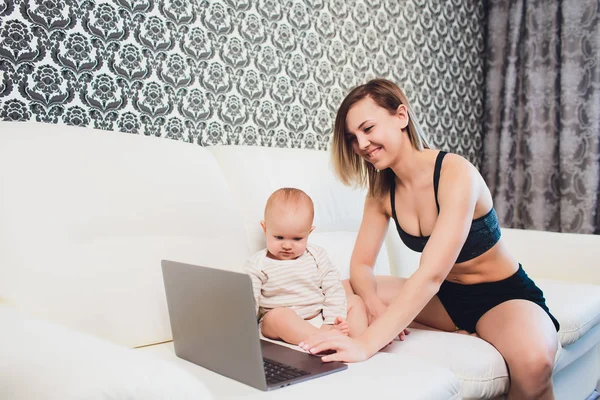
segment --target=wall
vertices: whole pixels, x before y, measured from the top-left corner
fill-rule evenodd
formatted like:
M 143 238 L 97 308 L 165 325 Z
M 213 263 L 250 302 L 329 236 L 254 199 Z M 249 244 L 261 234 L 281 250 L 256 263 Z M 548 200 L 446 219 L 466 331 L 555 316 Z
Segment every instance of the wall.
M 204 145 L 239 144 L 326 149 L 336 108 L 351 87 L 375 76 L 391 79 L 402 85 L 424 127 L 438 147 L 464 154 L 479 167 L 482 141 L 483 60 L 482 5 L 477 0 L 409 0 L 330 0 L 225 0 L 217 1 L 165 0 L 62 1 L 56 0 L 0 0 L 0 120 L 33 120 L 160 136 Z

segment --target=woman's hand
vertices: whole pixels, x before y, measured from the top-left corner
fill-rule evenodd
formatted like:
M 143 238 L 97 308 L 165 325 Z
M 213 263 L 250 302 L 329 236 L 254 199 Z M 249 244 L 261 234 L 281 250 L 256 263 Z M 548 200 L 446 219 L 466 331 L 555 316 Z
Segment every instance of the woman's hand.
M 338 334 L 331 334 L 332 331 L 324 331 L 324 332 L 313 335 L 308 339 L 300 343 L 299 347 L 313 354 L 317 355 L 322 352 L 335 351 L 335 353 L 326 355 L 321 358 L 323 362 L 339 361 L 344 362 L 355 362 L 364 361 L 371 357 L 374 353 L 370 353 L 366 345 L 358 338 L 354 339 L 344 335 Z
M 387 307 L 379 297 L 374 296 L 365 301 L 365 304 L 367 311 L 368 322 L 369 326 L 381 315 L 387 310 Z M 398 336 L 398 339 L 401 341 L 405 340 L 405 337 L 411 333 L 408 329 L 404 329 Z M 390 342 L 388 345 L 392 343 Z
M 369 326 L 377 319 L 386 311 L 387 307 L 380 298 L 375 295 L 371 297 L 364 300 L 367 311 L 368 322 Z
M 398 338 L 400 341 L 404 341 L 406 336 L 410 334 L 410 331 L 408 329 L 404 329 L 398 336 Z

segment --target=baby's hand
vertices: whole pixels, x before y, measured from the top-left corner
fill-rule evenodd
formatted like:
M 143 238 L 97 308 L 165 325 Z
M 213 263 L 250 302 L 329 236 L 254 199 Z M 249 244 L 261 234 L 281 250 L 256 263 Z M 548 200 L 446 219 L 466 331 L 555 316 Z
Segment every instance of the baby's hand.
M 349 335 L 349 329 L 348 322 L 344 320 L 344 319 L 340 317 L 336 317 L 336 318 L 333 325 L 327 325 L 325 324 L 321 326 L 321 329 L 326 330 L 336 330 L 345 335 Z

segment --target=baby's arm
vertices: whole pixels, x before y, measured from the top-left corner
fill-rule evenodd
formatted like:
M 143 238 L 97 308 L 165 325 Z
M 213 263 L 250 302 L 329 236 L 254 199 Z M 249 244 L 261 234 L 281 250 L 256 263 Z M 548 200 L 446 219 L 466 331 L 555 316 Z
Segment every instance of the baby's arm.
M 346 297 L 345 291 L 341 281 L 339 271 L 331 262 L 324 249 L 318 249 L 317 259 L 318 267 L 321 272 L 321 286 L 325 299 L 323 306 L 323 312 L 324 324 L 332 325 L 336 323 L 336 318 L 346 319 L 347 310 Z
M 260 303 L 259 302 L 261 291 L 262 286 L 265 278 L 257 263 L 252 259 L 248 259 L 244 267 L 244 271 L 249 275 L 251 279 L 254 298 L 255 310 L 257 315 L 258 315 Z

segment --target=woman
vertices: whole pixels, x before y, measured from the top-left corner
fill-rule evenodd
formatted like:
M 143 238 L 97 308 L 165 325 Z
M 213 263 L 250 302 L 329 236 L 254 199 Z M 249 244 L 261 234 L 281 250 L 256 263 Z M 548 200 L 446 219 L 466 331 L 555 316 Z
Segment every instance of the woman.
M 518 262 L 510 255 L 503 242 L 489 189 L 475 167 L 462 157 L 430 149 L 402 91 L 391 81 L 376 79 L 352 90 L 342 103 L 336 117 L 332 147 L 332 156 L 337 175 L 346 184 L 356 183 L 368 187 L 363 218 L 351 259 L 351 287 L 365 302 L 371 324 L 363 335 L 354 339 L 329 333 L 316 334 L 301 343 L 301 347 L 316 354 L 328 350 L 337 352 L 323 357 L 323 361 L 359 361 L 367 359 L 404 331 L 411 321 L 446 331 L 462 330 L 476 334 L 496 347 L 507 362 L 511 376 L 510 398 L 553 399 L 551 378 L 557 346 L 558 323 L 548 310 L 542 292 L 527 276 Z M 422 252 L 419 268 L 409 279 L 374 277 L 372 268 L 384 240 L 390 218 L 393 218 L 400 237 L 409 248 Z

